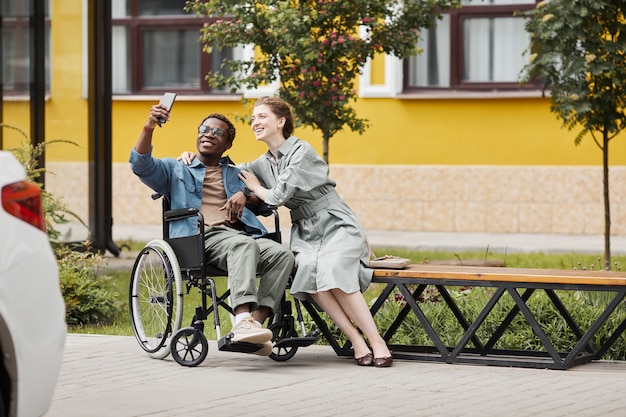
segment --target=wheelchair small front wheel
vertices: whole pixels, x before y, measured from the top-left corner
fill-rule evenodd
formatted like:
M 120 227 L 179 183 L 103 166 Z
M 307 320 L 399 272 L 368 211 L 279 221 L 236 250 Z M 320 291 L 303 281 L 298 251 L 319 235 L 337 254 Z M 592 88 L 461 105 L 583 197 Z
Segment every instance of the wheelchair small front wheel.
M 298 346 L 280 345 L 282 340 L 293 337 L 295 332 L 292 326 L 285 322 L 276 322 L 267 327 L 273 332 L 272 341 L 275 343 L 272 351 L 269 356 L 272 359 L 276 361 L 286 361 L 292 358 L 296 353 L 298 349 Z
M 208 353 L 208 342 L 206 337 L 202 331 L 193 327 L 180 328 L 172 337 L 170 347 L 172 356 L 177 363 L 183 366 L 194 367 L 198 365 L 204 361 Z

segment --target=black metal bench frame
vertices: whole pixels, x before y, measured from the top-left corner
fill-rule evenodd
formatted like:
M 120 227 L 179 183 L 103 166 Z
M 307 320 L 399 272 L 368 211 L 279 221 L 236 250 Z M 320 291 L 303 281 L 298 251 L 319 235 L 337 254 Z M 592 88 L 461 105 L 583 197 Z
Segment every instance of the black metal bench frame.
M 385 303 L 399 293 L 406 302 L 389 328 L 384 330 L 383 338 L 389 343 L 411 311 L 419 321 L 433 344 L 426 346 L 388 344 L 395 358 L 428 361 L 434 361 L 456 364 L 461 363 L 532 368 L 563 369 L 601 359 L 626 328 L 626 319 L 613 329 L 609 337 L 602 346 L 594 347 L 593 338 L 615 311 L 626 296 L 626 274 L 601 271 L 534 270 L 530 269 L 460 267 L 425 265 L 413 265 L 405 270 L 375 270 L 372 282 L 386 285 L 370 309 L 374 317 L 383 307 Z M 557 352 L 537 319 L 526 303 L 537 290 L 545 292 L 554 307 L 577 340 L 575 346 L 568 352 Z M 436 287 L 445 303 L 464 331 L 463 335 L 454 346 L 446 346 L 436 328 L 429 320 L 417 301 L 429 285 Z M 603 309 L 588 329 L 582 330 L 556 291 L 596 291 L 614 294 L 611 300 Z M 544 348 L 540 351 L 504 349 L 495 346 L 520 312 L 525 318 Z M 464 315 L 457 302 L 450 294 L 449 288 L 465 286 L 493 288 L 494 292 L 473 320 Z M 509 294 L 515 303 L 504 319 L 489 336 L 488 340 L 482 341 L 477 333 L 495 307 L 505 294 Z M 328 328 L 312 306 L 304 305 L 336 353 L 341 356 L 352 356 L 352 351 L 349 341 L 343 344 Z

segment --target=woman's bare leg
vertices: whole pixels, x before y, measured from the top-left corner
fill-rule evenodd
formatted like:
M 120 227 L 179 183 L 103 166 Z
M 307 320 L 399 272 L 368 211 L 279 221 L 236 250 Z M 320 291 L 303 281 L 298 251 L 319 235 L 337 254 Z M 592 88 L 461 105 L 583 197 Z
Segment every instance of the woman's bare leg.
M 384 340 L 380 335 L 363 295 L 359 292 L 351 293 L 346 293 L 338 289 L 333 289 L 331 292 L 344 312 L 358 327 L 366 336 L 376 358 L 390 357 L 391 354 Z
M 360 358 L 370 353 L 370 349 L 364 339 L 340 305 L 331 291 L 322 291 L 311 295 L 313 299 L 330 317 L 333 321 L 342 331 L 348 338 L 353 345 L 354 355 L 355 358 Z

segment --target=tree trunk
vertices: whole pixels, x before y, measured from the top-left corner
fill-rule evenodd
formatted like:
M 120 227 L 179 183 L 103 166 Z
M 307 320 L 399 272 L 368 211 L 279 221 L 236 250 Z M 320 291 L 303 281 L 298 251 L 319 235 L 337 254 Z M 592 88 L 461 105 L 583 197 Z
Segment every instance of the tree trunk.
M 323 158 L 326 163 L 329 164 L 329 143 L 330 137 L 328 133 L 324 131 L 323 132 Z
M 611 268 L 610 234 L 611 224 L 609 193 L 609 169 L 608 160 L 609 150 L 608 148 L 609 144 L 608 131 L 605 129 L 603 133 L 603 190 L 604 196 L 605 218 L 604 245 L 604 256 L 605 260 L 604 265 L 606 270 L 610 270 Z

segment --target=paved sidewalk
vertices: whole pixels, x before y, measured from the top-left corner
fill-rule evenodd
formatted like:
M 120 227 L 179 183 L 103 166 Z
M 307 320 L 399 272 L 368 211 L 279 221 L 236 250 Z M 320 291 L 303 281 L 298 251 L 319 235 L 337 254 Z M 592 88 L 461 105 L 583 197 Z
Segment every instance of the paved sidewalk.
M 65 355 L 52 405 L 45 417 L 111 417 L 150 416 L 154 417 L 257 416 L 331 416 L 526 417 L 535 416 L 566 417 L 601 417 L 624 416 L 626 412 L 626 362 L 595 362 L 561 371 L 446 364 L 397 360 L 391 368 L 383 369 L 356 366 L 351 359 L 337 357 L 330 347 L 316 345 L 299 349 L 293 358 L 285 362 L 276 362 L 266 357 L 217 351 L 216 342 L 211 342 L 207 359 L 196 368 L 181 367 L 169 357 L 164 360 L 154 360 L 144 354 L 133 337 L 80 335 L 70 334 L 67 338 Z
M 357 367 L 351 358 L 339 358 L 329 346 L 315 345 L 300 349 L 290 361 L 276 362 L 268 358 L 236 353 L 218 352 L 215 341 L 210 341 L 208 358 L 197 368 L 181 367 L 169 357 L 164 360 L 152 360 L 141 349 L 133 337 L 70 334 L 67 338 L 65 355 L 52 405 L 45 417 L 153 416 L 158 417 L 189 416 L 337 416 L 518 417 L 533 416 L 566 417 L 609 417 L 626 415 L 626 362 L 599 361 L 562 371 L 447 364 L 397 360 L 392 368 L 384 369 Z M 538 251 L 543 252 L 603 253 L 603 236 L 555 235 L 507 235 L 368 231 L 370 244 L 380 247 L 400 247 L 451 250 L 488 250 L 495 252 Z M 160 236 L 160 226 L 123 226 L 114 229 L 113 238 L 146 241 Z M 136 254 L 123 250 L 119 257 L 109 257 L 109 267 L 131 267 Z M 626 253 L 626 237 L 612 238 L 612 254 Z

